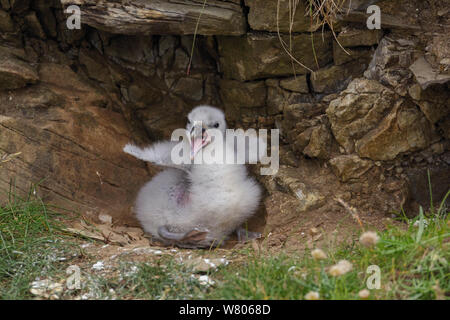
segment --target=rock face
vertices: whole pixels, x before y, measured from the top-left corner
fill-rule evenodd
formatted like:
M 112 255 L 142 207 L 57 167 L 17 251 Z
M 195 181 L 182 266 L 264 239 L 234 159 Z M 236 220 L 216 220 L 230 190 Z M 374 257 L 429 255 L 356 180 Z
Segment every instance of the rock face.
M 339 98 L 332 101 L 326 111 L 331 124 L 334 136 L 341 146 L 349 153 L 355 152 L 355 142 L 371 130 L 375 128 L 389 110 L 391 110 L 397 99 L 396 95 L 389 89 L 383 86 L 377 82 L 364 79 L 358 79 L 350 83 L 347 89 L 342 92 Z
M 251 109 L 264 107 L 266 103 L 267 91 L 264 81 L 247 82 L 243 83 L 233 80 L 222 80 L 220 83 L 220 90 L 222 101 L 226 106 L 225 113 L 230 118 L 238 118 L 241 111 Z
M 304 154 L 312 158 L 327 159 L 331 145 L 331 135 L 329 131 L 325 125 L 320 125 L 312 128 L 309 137 L 309 142 L 303 151 Z
M 432 66 L 428 63 L 424 57 L 421 57 L 415 61 L 410 67 L 410 68 L 421 87 L 424 90 L 433 84 L 443 84 L 450 81 L 450 74 L 441 74 L 437 71 L 433 70 Z
M 329 162 L 332 167 L 333 172 L 344 182 L 351 180 L 356 180 L 368 171 L 373 165 L 373 161 L 364 160 L 355 155 L 342 155 L 344 156 L 339 156 L 332 159 Z
M 38 75 L 35 69 L 28 63 L 24 61 L 14 54 L 13 50 L 8 50 L 10 49 L 4 47 L 0 47 L 0 90 L 9 89 L 15 89 L 23 87 L 29 84 L 35 83 L 39 80 Z
M 430 143 L 430 127 L 428 122 L 416 107 L 377 82 L 363 79 L 356 79 L 341 94 L 339 98 L 331 102 L 327 112 L 335 138 L 347 152 L 355 151 L 362 157 L 366 157 L 375 160 L 393 160 L 401 153 L 410 152 L 427 147 Z
M 430 144 L 431 136 L 429 123 L 415 106 L 404 103 L 397 105 L 382 121 L 378 126 L 356 142 L 356 150 L 361 157 L 366 157 L 375 160 L 392 160 L 402 153 L 408 153 L 426 148 Z
M 280 84 L 279 82 L 280 87 L 286 90 L 287 90 L 300 93 L 309 93 L 309 89 L 306 76 L 295 76 L 297 77 L 288 78 L 280 80 Z
M 246 22 L 238 1 L 226 1 L 210 0 L 206 2 L 203 9 L 203 1 L 198 0 L 188 1 L 167 1 L 159 0 L 153 1 L 133 0 L 124 2 L 84 0 L 80 1 L 62 0 L 63 5 L 78 4 L 82 12 L 82 22 L 100 30 L 115 34 L 140 35 L 163 34 L 191 34 L 212 35 L 216 34 L 239 35 L 244 34 L 246 30 Z
M 13 32 L 14 30 L 14 24 L 9 14 L 6 12 L 2 10 L 0 10 L 0 30 L 3 32 Z
M 50 63 L 40 65 L 40 84 L 28 89 L 17 90 L 13 96 L 4 91 L 0 95 L 1 106 L 0 127 L 0 148 L 3 154 L 21 153 L 1 167 L 0 174 L 0 185 L 3 190 L 9 190 L 9 184 L 13 183 L 18 193 L 28 193 L 33 184 L 40 181 L 37 190 L 44 200 L 60 205 L 67 209 L 80 210 L 85 213 L 94 212 L 107 212 L 119 220 L 129 220 L 131 216 L 130 207 L 139 186 L 150 177 L 144 164 L 123 154 L 122 147 L 131 138 L 131 134 L 122 115 L 104 108 L 110 103 L 107 98 L 80 78 L 68 67 Z
M 203 49 L 195 49 L 188 75 L 189 59 L 189 54 L 192 44 L 193 38 L 189 36 L 178 37 L 172 36 L 153 37 L 139 36 L 117 36 L 113 37 L 98 31 L 89 32 L 90 43 L 97 48 L 82 49 L 79 56 L 80 62 L 86 70 L 90 78 L 101 83 L 111 91 L 116 93 L 124 103 L 133 106 L 133 111 L 141 120 L 152 138 L 156 139 L 167 137 L 174 129 L 184 126 L 184 119 L 178 114 L 185 113 L 196 105 L 203 104 L 209 104 L 218 105 L 217 78 L 214 61 L 208 50 L 212 39 L 197 37 L 196 42 Z M 106 55 L 107 61 L 103 60 Z
M 251 29 L 262 31 L 270 31 L 274 32 L 278 31 L 283 32 L 301 32 L 316 31 L 319 26 L 317 21 L 312 22 L 306 10 L 306 2 L 303 0 L 298 1 L 280 0 L 245 0 L 245 5 L 249 7 L 248 21 Z
M 348 28 L 339 33 L 337 40 L 341 46 L 346 48 L 357 47 L 362 47 L 364 46 L 369 47 L 378 44 L 381 38 L 382 32 L 379 30 L 371 30 L 367 29 L 363 30 L 359 29 L 352 29 Z
M 309 71 L 291 60 L 289 56 L 283 49 L 279 38 L 275 35 L 263 35 L 256 33 L 239 38 L 231 37 L 218 37 L 220 61 L 225 77 L 243 81 L 261 78 L 289 76 L 295 73 L 300 74 L 304 74 Z M 309 68 L 316 68 L 316 63 L 313 50 L 311 44 L 311 38 L 309 34 L 292 35 L 292 54 L 296 59 Z M 327 32 L 323 34 L 319 33 L 314 33 L 315 53 L 319 66 L 325 65 L 331 61 L 332 41 L 332 35 Z M 284 41 L 289 42 L 288 37 L 284 37 Z
M 356 62 L 352 62 L 342 65 L 334 65 L 328 68 L 321 69 L 314 73 L 311 77 L 311 84 L 314 92 L 319 93 L 331 93 L 336 92 L 345 88 L 348 84 L 351 79 L 361 74 L 366 68 L 368 66 L 361 61 L 357 60 Z

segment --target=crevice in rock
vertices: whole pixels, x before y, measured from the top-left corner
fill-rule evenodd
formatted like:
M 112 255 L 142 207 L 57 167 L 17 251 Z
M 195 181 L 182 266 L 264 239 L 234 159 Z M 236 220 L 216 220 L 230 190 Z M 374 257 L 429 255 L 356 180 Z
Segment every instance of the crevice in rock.
M 247 32 L 252 31 L 252 30 L 250 26 L 248 17 L 250 9 L 245 3 L 245 0 L 240 0 L 241 2 L 241 6 L 243 10 L 243 13 L 245 17 L 246 27 Z

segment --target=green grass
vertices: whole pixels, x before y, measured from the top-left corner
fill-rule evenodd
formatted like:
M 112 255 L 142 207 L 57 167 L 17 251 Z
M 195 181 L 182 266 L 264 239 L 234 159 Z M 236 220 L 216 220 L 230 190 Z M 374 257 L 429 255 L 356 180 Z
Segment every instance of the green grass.
M 30 196 L 26 200 L 11 196 L 7 205 L 0 208 L 0 299 L 24 299 L 31 298 L 30 289 L 30 282 L 40 278 L 44 278 L 64 272 L 67 265 L 67 256 L 75 250 L 73 244 L 59 233 L 61 225 L 57 218 L 57 214 L 52 211 L 37 198 Z
M 139 264 L 123 263 L 120 267 L 120 275 L 106 280 L 105 278 L 97 277 L 92 278 L 91 281 L 96 282 L 98 286 L 94 293 L 98 298 L 113 299 L 203 299 L 211 288 L 200 284 L 199 280 L 194 276 L 190 270 L 177 263 L 173 259 L 167 258 L 163 258 L 155 262 L 137 263 Z
M 310 291 L 318 292 L 321 299 L 360 299 L 358 292 L 367 288 L 366 281 L 373 274 L 365 272 L 370 265 L 379 265 L 381 273 L 381 288 L 370 290 L 369 299 L 425 299 L 448 298 L 450 293 L 450 270 L 448 264 L 450 257 L 449 243 L 450 231 L 448 216 L 442 213 L 428 218 L 421 214 L 418 218 L 405 220 L 405 225 L 391 225 L 383 232 L 378 233 L 380 238 L 376 246 L 369 248 L 361 246 L 358 241 L 348 244 L 341 244 L 336 248 L 327 252 L 327 259 L 318 261 L 313 259 L 309 251 L 297 256 L 288 255 L 281 253 L 275 256 L 254 254 L 249 248 L 233 252 L 234 256 L 246 263 L 232 263 L 208 275 L 215 281 L 215 285 L 208 287 L 200 285 L 197 279 L 192 278 L 192 272 L 170 258 L 161 259 L 157 264 L 143 263 L 135 266 L 137 271 L 130 276 L 126 276 L 109 282 L 106 289 L 114 288 L 119 298 L 171 299 L 302 299 Z M 328 274 L 328 268 L 342 259 L 346 259 L 353 264 L 353 270 L 339 277 L 334 277 Z M 122 274 L 126 274 L 126 267 L 124 267 Z
M 314 260 L 308 251 L 297 257 L 283 255 L 262 257 L 249 254 L 249 261 L 232 272 L 224 270 L 217 275 L 223 281 L 210 296 L 214 298 L 237 299 L 301 299 L 310 291 L 319 292 L 321 299 L 359 299 L 358 292 L 366 287 L 366 280 L 373 274 L 365 272 L 370 265 L 380 266 L 381 276 L 381 289 L 371 290 L 370 299 L 433 299 L 450 297 L 450 270 L 449 266 L 450 252 L 450 229 L 448 216 L 442 209 L 439 213 L 428 218 L 421 214 L 418 218 L 404 220 L 405 226 L 389 225 L 386 231 L 377 233 L 380 238 L 376 246 L 370 248 L 362 247 L 357 240 L 349 245 L 343 244 L 327 253 L 327 259 L 318 261 Z M 342 259 L 346 259 L 353 264 L 353 270 L 339 277 L 330 276 L 327 272 L 328 267 Z
M 375 246 L 368 248 L 361 246 L 358 239 L 336 245 L 332 248 L 323 248 L 328 258 L 318 261 L 313 259 L 309 250 L 294 255 L 281 252 L 277 254 L 255 253 L 250 245 L 242 249 L 230 250 L 227 256 L 231 263 L 207 274 L 215 283 L 211 285 L 200 284 L 199 276 L 171 255 L 162 255 L 137 263 L 123 261 L 108 274 L 92 272 L 91 265 L 98 257 L 85 256 L 75 263 L 70 258 L 79 255 L 79 249 L 73 238 L 68 238 L 61 233 L 61 217 L 53 212 L 38 199 L 10 201 L 7 206 L 0 208 L 0 299 L 23 299 L 34 298 L 30 293 L 30 283 L 37 279 L 54 279 L 62 283 L 67 276 L 65 272 L 68 265 L 82 263 L 82 289 L 71 291 L 66 288 L 61 298 L 116 299 L 303 299 L 309 291 L 318 292 L 321 299 L 359 299 L 358 292 L 366 287 L 366 281 L 372 274 L 366 272 L 370 265 L 378 265 L 381 272 L 381 288 L 370 290 L 369 299 L 448 299 L 450 295 L 449 241 L 450 237 L 450 225 L 447 209 L 443 206 L 426 216 L 422 211 L 415 219 L 402 218 L 402 223 L 389 225 L 384 231 L 378 232 L 379 240 Z M 354 268 L 343 276 L 333 277 L 328 272 L 328 268 L 342 259 L 350 261 Z M 193 255 L 211 255 L 206 251 L 198 250 Z

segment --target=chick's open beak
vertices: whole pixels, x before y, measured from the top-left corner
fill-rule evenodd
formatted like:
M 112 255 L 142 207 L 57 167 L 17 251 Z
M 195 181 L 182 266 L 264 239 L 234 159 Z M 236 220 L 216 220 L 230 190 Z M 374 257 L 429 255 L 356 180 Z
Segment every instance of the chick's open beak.
M 190 135 L 191 135 L 191 161 L 200 150 L 211 142 L 211 139 L 207 132 L 206 128 L 202 125 L 198 124 L 192 127 Z

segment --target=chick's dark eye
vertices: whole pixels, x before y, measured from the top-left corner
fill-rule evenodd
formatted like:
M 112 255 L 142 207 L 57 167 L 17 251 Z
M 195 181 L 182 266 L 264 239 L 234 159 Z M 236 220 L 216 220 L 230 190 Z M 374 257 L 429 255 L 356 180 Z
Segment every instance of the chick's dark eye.
M 214 126 L 214 128 L 218 128 L 219 127 L 219 123 L 215 123 Z

